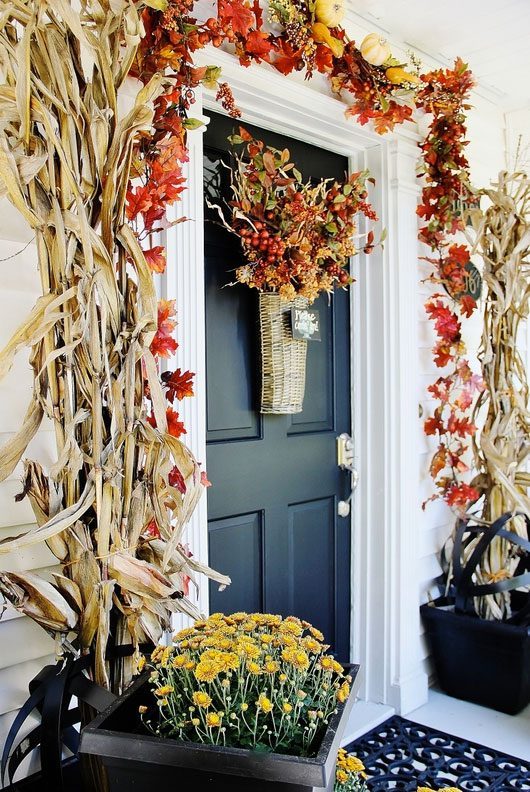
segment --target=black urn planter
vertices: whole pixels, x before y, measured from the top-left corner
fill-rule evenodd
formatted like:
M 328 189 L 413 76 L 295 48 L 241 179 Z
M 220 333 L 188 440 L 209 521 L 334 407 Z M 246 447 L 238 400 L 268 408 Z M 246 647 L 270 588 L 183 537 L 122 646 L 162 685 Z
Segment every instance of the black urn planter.
M 421 613 L 439 684 L 443 691 L 452 696 L 509 714 L 517 714 L 530 703 L 530 627 L 491 621 L 430 605 L 422 605 Z
M 442 576 L 440 583 L 446 594 L 420 609 L 440 686 L 449 695 L 509 714 L 516 714 L 530 703 L 530 600 L 526 587 L 530 585 L 530 540 L 508 530 L 505 526 L 519 513 L 509 511 L 490 524 L 474 524 L 464 519 L 457 521 L 452 552 L 452 577 Z M 514 575 L 506 579 L 479 584 L 474 582 L 474 576 L 492 542 L 499 538 L 514 547 L 513 554 L 520 559 Z M 509 592 L 512 614 L 508 621 L 485 620 L 477 616 L 476 603 L 481 597 Z M 530 536 L 530 519 L 525 515 L 520 515 L 525 521 L 528 536 Z
M 143 732 L 138 716 L 138 707 L 150 700 L 151 695 L 146 677 L 141 677 L 115 702 L 83 729 L 79 753 L 100 756 L 108 774 L 109 792 L 151 792 L 155 789 L 168 788 L 187 788 L 197 792 L 208 790 L 215 792 L 236 792 L 251 789 L 256 792 L 331 792 L 334 786 L 336 757 L 358 686 L 358 666 L 354 666 L 350 672 L 353 678 L 351 695 L 347 701 L 330 720 L 322 739 L 316 756 L 309 758 L 208 745 L 158 737 Z

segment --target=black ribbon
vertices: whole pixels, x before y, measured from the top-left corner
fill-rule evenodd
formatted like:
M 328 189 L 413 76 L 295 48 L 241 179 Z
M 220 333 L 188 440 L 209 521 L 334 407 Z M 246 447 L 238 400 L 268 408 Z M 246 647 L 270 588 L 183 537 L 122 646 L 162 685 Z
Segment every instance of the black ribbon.
M 116 699 L 115 695 L 90 680 L 85 673 L 93 661 L 91 654 L 76 658 L 69 655 L 55 665 L 45 666 L 29 684 L 29 697 L 17 714 L 6 738 L 0 762 L 0 776 L 2 783 L 12 784 L 15 773 L 24 759 L 36 748 L 40 748 L 42 776 L 46 789 L 51 789 L 55 792 L 65 792 L 62 754 L 65 747 L 76 756 L 78 750 L 81 715 L 79 706 L 70 707 L 74 697 L 90 706 L 97 712 L 103 711 Z M 30 715 L 36 709 L 41 715 L 40 723 L 15 745 L 19 732 Z M 135 647 L 129 644 L 111 648 L 107 654 L 107 660 L 112 661 L 132 655 Z M 149 645 L 142 645 L 139 650 L 145 653 L 153 648 Z
M 458 520 L 452 554 L 453 578 L 449 595 L 455 606 L 455 612 L 476 615 L 473 598 L 510 591 L 530 585 L 530 571 L 525 571 L 510 578 L 485 584 L 475 584 L 472 579 L 475 572 L 488 548 L 495 538 L 501 538 L 518 547 L 530 558 L 530 541 L 505 528 L 506 524 L 515 517 L 520 516 L 525 520 L 528 536 L 530 536 L 530 521 L 526 514 L 509 512 L 501 516 L 489 526 L 471 525 L 465 520 Z M 530 623 L 530 597 L 528 597 L 524 605 L 513 614 L 506 622 L 521 625 Z M 465 550 L 471 541 L 475 541 L 478 535 L 480 537 L 466 563 L 462 563 Z

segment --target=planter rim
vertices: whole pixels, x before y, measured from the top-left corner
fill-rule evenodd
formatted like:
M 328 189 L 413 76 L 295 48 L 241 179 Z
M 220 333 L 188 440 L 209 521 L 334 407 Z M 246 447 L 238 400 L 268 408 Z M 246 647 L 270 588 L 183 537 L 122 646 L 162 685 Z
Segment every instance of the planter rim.
M 504 633 L 508 631 L 515 635 L 530 635 L 530 626 L 511 624 L 502 621 L 485 619 L 469 614 L 456 613 L 454 610 L 449 610 L 444 606 L 437 606 L 436 604 L 425 603 L 420 606 L 420 612 L 422 616 L 432 617 L 433 613 L 438 614 L 437 618 L 444 618 L 465 623 L 469 626 L 471 624 L 479 630 L 500 631 Z
M 340 740 L 337 730 L 341 721 L 346 721 L 353 705 L 360 682 L 358 664 L 349 669 L 352 680 L 350 696 L 346 702 L 338 705 L 337 712 L 330 719 L 316 755 L 312 757 L 299 757 L 295 755 L 256 751 L 251 749 L 219 746 L 147 734 L 138 734 L 105 727 L 105 723 L 127 700 L 136 695 L 147 682 L 149 671 L 143 674 L 113 703 L 82 730 L 79 753 L 97 755 L 110 760 L 129 757 L 136 762 L 147 763 L 156 761 L 159 765 L 191 768 L 196 767 L 223 774 L 230 774 L 252 777 L 261 769 L 272 768 L 275 778 L 280 774 L 285 783 L 296 779 L 297 771 L 303 770 L 305 778 L 314 786 L 325 786 L 329 779 L 329 774 L 335 765 L 335 757 L 331 755 L 332 750 Z

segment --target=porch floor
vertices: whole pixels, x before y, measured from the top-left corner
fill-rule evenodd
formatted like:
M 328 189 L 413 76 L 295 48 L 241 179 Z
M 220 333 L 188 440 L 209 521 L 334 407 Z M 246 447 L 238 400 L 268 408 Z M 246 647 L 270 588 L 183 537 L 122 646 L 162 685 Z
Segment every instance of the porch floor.
M 446 733 L 468 740 L 530 762 L 530 706 L 516 716 L 508 715 L 450 697 L 435 689 L 430 689 L 428 703 L 404 716 L 410 720 Z M 358 701 L 353 708 L 343 741 L 343 745 L 347 745 L 377 726 L 394 714 L 394 710 L 390 707 L 370 702 Z
M 406 714 L 407 719 L 497 750 L 527 761 L 530 761 L 530 706 L 518 715 L 512 716 L 450 697 L 435 689 L 430 689 L 428 703 L 418 709 Z

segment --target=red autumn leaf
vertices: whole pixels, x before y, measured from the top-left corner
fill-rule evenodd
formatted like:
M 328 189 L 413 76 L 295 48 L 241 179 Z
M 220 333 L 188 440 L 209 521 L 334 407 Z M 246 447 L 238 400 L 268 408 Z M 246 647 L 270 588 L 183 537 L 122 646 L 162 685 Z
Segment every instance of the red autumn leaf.
M 449 247 L 448 252 L 448 257 L 453 261 L 461 266 L 465 266 L 469 262 L 470 258 L 470 252 L 468 248 L 464 245 L 453 244 Z
M 167 389 L 166 396 L 169 402 L 173 403 L 175 399 L 180 400 L 186 397 L 190 397 L 194 395 L 193 386 L 193 380 L 194 374 L 188 371 L 183 372 L 178 367 L 174 372 L 167 371 L 162 374 L 162 382 Z
M 168 408 L 166 411 L 167 422 L 168 426 L 168 433 L 173 436 L 177 438 L 184 434 L 186 434 L 186 430 L 183 423 L 179 419 L 179 414 L 171 408 Z
M 465 484 L 455 484 L 448 489 L 444 498 L 448 505 L 466 508 L 471 503 L 476 501 L 479 497 L 480 493 L 472 486 Z
M 447 424 L 447 432 L 463 438 L 468 435 L 473 435 L 476 431 L 476 427 L 469 419 L 465 418 L 460 419 L 453 412 L 449 417 Z
M 153 355 L 161 357 L 168 358 L 177 351 L 178 345 L 172 334 L 177 324 L 173 319 L 176 312 L 175 307 L 175 300 L 160 300 L 158 304 L 158 328 L 150 348 Z
M 180 493 L 184 495 L 187 490 L 186 484 L 183 476 L 181 472 L 177 466 L 174 466 L 171 470 L 168 476 L 168 481 L 171 486 L 176 488 Z
M 437 410 L 434 416 L 427 419 L 424 423 L 424 431 L 426 435 L 434 435 L 438 433 L 443 433 L 444 429 L 444 426 L 440 418 L 439 412 Z
M 288 53 L 284 51 L 285 52 L 275 59 L 273 64 L 275 68 L 283 74 L 286 75 L 296 69 L 300 60 L 300 51 Z
M 444 368 L 450 361 L 454 360 L 455 354 L 451 345 L 441 340 L 434 348 L 433 353 L 433 358 L 435 363 L 438 368 Z
M 332 51 L 328 47 L 318 43 L 316 50 L 315 57 L 315 64 L 319 72 L 324 73 L 333 71 L 334 63 Z
M 477 306 L 477 302 L 469 295 L 464 295 L 460 300 L 460 309 L 463 315 L 469 318 L 473 313 Z
M 149 266 L 152 271 L 160 274 L 164 272 L 166 267 L 166 252 L 164 246 L 157 246 L 143 251 L 146 260 Z
M 434 322 L 437 334 L 443 339 L 449 341 L 454 341 L 459 337 L 461 327 L 457 317 L 452 311 L 439 300 L 428 302 L 425 307 L 429 316 Z
M 250 8 L 240 0 L 231 0 L 231 2 L 226 2 L 226 0 L 221 0 L 218 6 L 219 16 L 222 21 L 231 25 L 233 31 L 240 34 L 248 41 L 247 37 L 254 22 L 254 16 Z
M 268 34 L 260 31 L 252 30 L 246 38 L 245 46 L 245 50 L 256 57 L 257 59 L 268 60 L 270 53 L 273 48 L 272 42 Z
M 201 471 L 201 473 L 200 480 L 202 485 L 206 488 L 212 486 L 212 483 L 208 480 L 206 471 Z
M 149 185 L 142 186 L 128 189 L 127 194 L 126 213 L 128 220 L 132 221 L 140 214 L 145 213 L 152 205 L 152 200 Z

